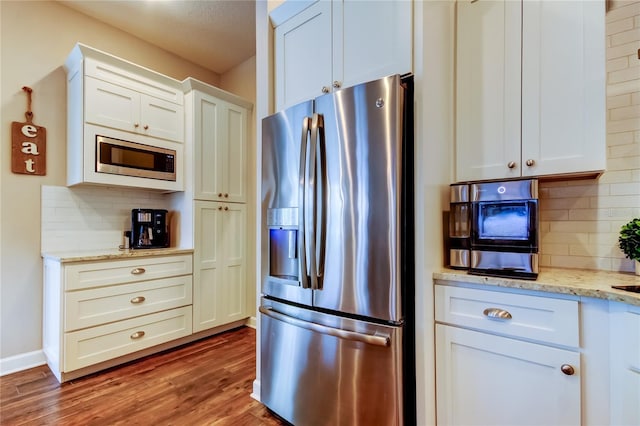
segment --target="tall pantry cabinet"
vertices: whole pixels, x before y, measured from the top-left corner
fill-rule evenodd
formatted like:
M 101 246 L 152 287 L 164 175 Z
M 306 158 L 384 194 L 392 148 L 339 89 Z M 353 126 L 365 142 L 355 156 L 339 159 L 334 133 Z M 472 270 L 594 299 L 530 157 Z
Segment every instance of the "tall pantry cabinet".
M 195 333 L 249 318 L 246 299 L 247 289 L 246 277 L 247 183 L 247 164 L 248 118 L 252 107 L 251 103 L 234 95 L 189 77 L 185 82 L 185 100 L 187 115 L 187 154 L 192 166 L 185 183 L 187 188 L 184 195 L 179 240 L 178 244 L 194 247 L 193 288 L 193 329 Z

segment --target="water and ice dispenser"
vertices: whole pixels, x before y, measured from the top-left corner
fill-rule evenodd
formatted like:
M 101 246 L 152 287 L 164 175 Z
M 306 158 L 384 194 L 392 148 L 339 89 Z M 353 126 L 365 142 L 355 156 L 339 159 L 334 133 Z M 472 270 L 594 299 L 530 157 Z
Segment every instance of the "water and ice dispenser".
M 291 280 L 299 280 L 298 237 L 298 212 L 297 208 L 278 208 L 268 210 L 267 219 L 267 223 L 269 230 L 269 275 L 273 277 Z

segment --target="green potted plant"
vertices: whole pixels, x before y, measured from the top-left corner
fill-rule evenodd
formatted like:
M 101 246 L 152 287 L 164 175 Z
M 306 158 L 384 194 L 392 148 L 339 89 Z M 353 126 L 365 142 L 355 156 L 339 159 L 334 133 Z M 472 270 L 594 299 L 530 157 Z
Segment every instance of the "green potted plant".
M 636 275 L 640 275 L 640 218 L 635 218 L 621 227 L 618 241 L 620 248 L 627 258 L 634 260 L 635 264 L 635 271 Z

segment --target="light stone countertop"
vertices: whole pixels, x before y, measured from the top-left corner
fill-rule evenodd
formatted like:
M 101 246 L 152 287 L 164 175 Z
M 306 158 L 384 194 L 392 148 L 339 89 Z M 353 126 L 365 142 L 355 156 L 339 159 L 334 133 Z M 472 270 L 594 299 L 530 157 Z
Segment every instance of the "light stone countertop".
M 62 263 L 83 262 L 109 260 L 123 260 L 131 258 L 158 256 L 165 256 L 185 254 L 192 254 L 194 249 L 166 248 L 160 248 L 158 249 L 123 249 L 85 250 L 54 252 L 48 252 L 42 253 L 42 258 L 53 260 Z
M 640 306 L 640 294 L 623 290 L 613 289 L 612 285 L 633 285 L 640 286 L 640 277 L 631 273 L 625 273 L 606 271 L 554 268 L 541 268 L 537 280 L 526 280 L 514 278 L 503 278 L 474 275 L 469 274 L 465 271 L 443 268 L 439 271 L 433 273 L 433 279 L 437 281 L 452 282 L 458 282 L 545 292 L 564 294 L 603 299 Z

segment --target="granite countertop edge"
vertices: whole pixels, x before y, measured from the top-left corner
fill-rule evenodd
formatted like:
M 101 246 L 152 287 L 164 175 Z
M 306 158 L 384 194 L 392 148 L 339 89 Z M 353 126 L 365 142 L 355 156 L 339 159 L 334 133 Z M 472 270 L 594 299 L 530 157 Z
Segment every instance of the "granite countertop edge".
M 156 249 L 122 249 L 88 250 L 49 252 L 42 252 L 42 258 L 56 261 L 63 263 L 81 262 L 110 260 L 124 260 L 132 258 L 137 258 L 159 256 L 166 256 L 186 254 L 192 254 L 195 250 L 186 248 L 160 248 Z
M 525 290 L 536 291 L 602 299 L 640 306 L 640 294 L 612 288 L 613 285 L 633 285 L 640 286 L 640 277 L 632 273 L 592 270 L 553 268 L 542 268 L 536 281 L 513 278 L 505 278 L 475 275 L 471 275 L 464 271 L 447 268 L 443 268 L 433 273 L 433 279 L 437 281 L 450 282 L 459 282 Z

